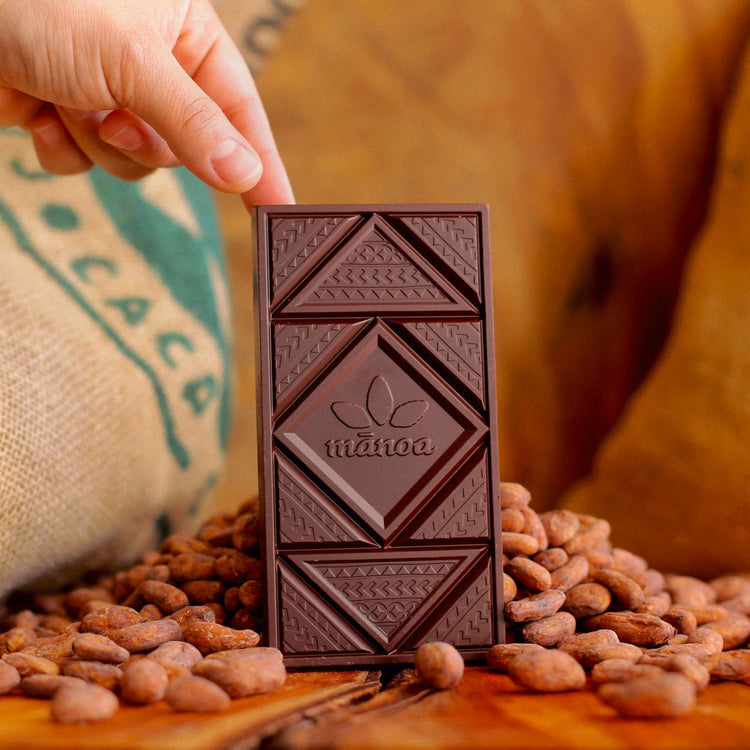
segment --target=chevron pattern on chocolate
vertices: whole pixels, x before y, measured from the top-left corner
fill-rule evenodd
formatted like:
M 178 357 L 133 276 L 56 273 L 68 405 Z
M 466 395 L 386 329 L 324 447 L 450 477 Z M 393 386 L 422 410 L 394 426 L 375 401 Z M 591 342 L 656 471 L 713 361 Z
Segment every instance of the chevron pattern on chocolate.
M 480 291 L 478 240 L 478 231 L 476 218 L 471 216 L 438 217 L 405 216 L 400 219 L 415 232 L 427 245 L 444 258 L 445 262 L 457 271 L 478 295 Z
M 444 302 L 448 300 L 444 293 L 430 280 L 386 237 L 375 229 L 352 247 L 326 278 L 313 291 L 311 299 L 322 302 L 383 301 L 411 301 L 428 300 Z
M 491 581 L 488 566 L 482 574 L 461 596 L 436 625 L 433 630 L 425 634 L 420 634 L 419 642 L 412 645 L 416 648 L 421 642 L 438 641 L 448 642 L 457 647 L 487 647 L 493 645 L 492 608 L 490 585 Z
M 320 575 L 342 594 L 345 599 L 353 603 L 362 614 L 388 636 L 402 624 L 452 571 L 456 565 L 456 560 L 431 562 L 376 564 L 365 565 L 340 563 L 319 568 Z
M 295 479 L 290 470 L 286 469 L 281 463 L 277 463 L 277 506 L 280 543 L 334 543 L 338 542 L 359 544 L 368 542 L 347 530 L 342 522 L 338 522 L 331 513 L 321 506 L 320 502 Z
M 322 654 L 334 652 L 373 652 L 371 648 L 341 619 L 325 605 L 317 601 L 309 590 L 301 591 L 303 585 L 283 570 L 280 584 L 281 594 L 283 631 L 282 638 L 284 652 L 302 654 L 309 653 Z
M 468 321 L 466 322 L 422 322 L 405 325 L 405 328 L 422 341 L 458 376 L 461 382 L 467 384 L 484 406 L 485 402 L 484 372 L 483 365 L 484 360 L 481 325 L 476 322 Z
M 275 394 L 277 399 L 319 358 L 347 327 L 344 323 L 333 324 L 294 324 L 274 326 L 274 353 Z
M 337 216 L 331 217 L 302 216 L 296 217 L 270 219 L 270 225 L 272 256 L 272 287 L 275 291 L 304 264 L 306 260 L 334 235 L 339 236 L 349 227 L 356 223 L 358 217 L 347 217 Z
M 444 539 L 480 539 L 489 537 L 489 524 L 487 494 L 488 480 L 486 458 L 482 458 L 473 468 L 439 505 L 436 509 L 411 537 L 415 540 Z

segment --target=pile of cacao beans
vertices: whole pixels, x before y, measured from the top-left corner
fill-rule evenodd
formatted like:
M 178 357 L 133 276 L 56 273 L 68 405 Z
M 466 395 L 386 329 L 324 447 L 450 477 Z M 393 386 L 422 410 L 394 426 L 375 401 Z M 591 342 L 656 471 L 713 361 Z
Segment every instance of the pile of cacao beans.
M 235 512 L 208 517 L 196 535 L 172 535 L 134 567 L 114 574 L 94 575 L 63 592 L 19 594 L 0 609 L 0 695 L 21 692 L 26 696 L 51 698 L 51 718 L 61 722 L 97 722 L 114 714 L 122 701 L 136 706 L 164 701 L 178 711 L 221 711 L 235 698 L 273 691 L 285 683 L 286 672 L 280 651 L 260 645 L 262 588 L 256 501 L 247 501 Z M 750 681 L 750 576 L 728 575 L 710 581 L 653 570 L 642 557 L 612 545 L 608 521 L 564 509 L 537 514 L 532 508 L 530 493 L 519 484 L 501 484 L 504 607 L 507 642 L 493 646 L 486 655 L 489 668 L 502 672 L 526 689 L 540 693 L 579 690 L 593 685 L 599 697 L 621 716 L 652 718 L 678 716 L 693 708 L 698 693 L 714 680 Z M 417 674 L 435 689 L 456 687 L 464 669 L 459 654 L 447 644 L 425 644 L 416 655 Z
M 494 646 L 488 653 L 488 666 L 505 673 L 526 689 L 542 692 L 577 690 L 593 683 L 600 698 L 623 716 L 654 718 L 682 715 L 695 705 L 697 693 L 714 680 L 750 681 L 750 593 L 750 576 L 728 575 L 706 582 L 690 576 L 664 574 L 650 567 L 644 558 L 612 545 L 608 521 L 562 509 L 537 514 L 530 508 L 531 494 L 519 484 L 505 483 L 501 490 L 506 643 Z
M 51 698 L 51 717 L 59 722 L 80 723 L 105 719 L 117 712 L 120 701 L 142 706 L 164 700 L 176 710 L 210 712 L 224 710 L 233 698 L 269 692 L 283 685 L 287 676 L 280 651 L 259 646 L 261 590 L 256 503 L 251 501 L 242 505 L 235 514 L 216 514 L 203 523 L 197 535 L 168 536 L 158 551 L 146 552 L 140 564 L 116 574 L 98 576 L 64 592 L 28 594 L 11 601 L 0 614 L 0 695 L 20 690 L 26 696 Z

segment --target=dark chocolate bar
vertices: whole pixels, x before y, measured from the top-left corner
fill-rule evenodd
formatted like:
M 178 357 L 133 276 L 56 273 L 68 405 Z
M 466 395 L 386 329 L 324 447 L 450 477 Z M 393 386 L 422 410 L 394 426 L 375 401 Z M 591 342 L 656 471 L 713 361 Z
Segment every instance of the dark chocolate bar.
M 411 661 L 420 643 L 437 640 L 453 643 L 467 658 L 478 657 L 503 638 L 502 569 L 487 206 L 479 205 L 262 206 L 254 210 L 257 278 L 259 463 L 261 468 L 262 551 L 267 579 L 267 644 L 282 649 L 289 666 L 353 665 Z

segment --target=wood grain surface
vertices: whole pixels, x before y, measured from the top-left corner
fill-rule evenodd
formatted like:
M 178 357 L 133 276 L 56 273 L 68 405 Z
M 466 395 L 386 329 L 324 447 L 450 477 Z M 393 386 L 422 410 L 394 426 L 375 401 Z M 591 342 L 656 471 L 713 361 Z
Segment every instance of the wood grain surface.
M 304 673 L 291 674 L 284 688 L 270 695 L 255 696 L 234 701 L 228 710 L 219 714 L 179 713 L 170 709 L 164 702 L 146 707 L 124 706 L 110 719 L 98 724 L 85 726 L 56 724 L 51 721 L 48 701 L 14 696 L 0 697 L 0 750 L 162 750 L 222 750 L 230 748 L 249 750 L 257 745 L 263 737 L 278 731 L 287 724 L 371 695 L 379 686 L 366 671 L 347 672 Z
M 696 708 L 687 716 L 659 721 L 620 719 L 590 691 L 542 695 L 531 693 L 513 684 L 509 678 L 482 668 L 470 668 L 456 689 L 444 692 L 434 692 L 383 710 L 363 712 L 362 708 L 348 709 L 316 725 L 292 727 L 278 737 L 273 747 L 291 750 L 320 750 L 324 748 L 340 750 L 370 750 L 477 748 L 504 750 L 531 748 L 538 750 L 632 750 L 713 748 L 725 750 L 747 748 L 750 725 L 750 688 L 745 685 L 723 683 L 710 686 L 700 697 Z
M 620 719 L 589 690 L 542 696 L 517 687 L 505 676 L 480 667 L 470 667 L 457 689 L 443 692 L 431 691 L 410 679 L 375 694 L 378 684 L 368 672 L 312 672 L 291 674 L 287 686 L 273 695 L 235 700 L 228 711 L 219 715 L 177 714 L 163 704 L 147 707 L 123 707 L 112 719 L 87 727 L 52 724 L 47 701 L 10 697 L 0 698 L 0 750 L 252 750 L 263 742 L 275 750 L 382 750 L 481 748 L 497 750 L 537 749 L 542 750 L 651 750 L 655 748 L 675 750 L 746 750 L 750 733 L 750 686 L 732 683 L 713 684 L 700 695 L 695 710 L 682 717 L 660 721 Z
M 687 716 L 666 720 L 629 720 L 617 718 L 614 711 L 599 701 L 592 690 L 542 695 L 531 693 L 513 684 L 509 678 L 482 668 L 470 668 L 456 690 L 425 694 L 419 699 L 371 712 L 351 708 L 316 725 L 292 727 L 278 737 L 273 747 L 291 750 L 387 750 L 427 748 L 434 750 L 465 748 L 508 750 L 531 748 L 538 750 L 651 750 L 655 748 L 737 750 L 747 748 L 750 728 L 750 686 L 726 683 L 713 685 L 700 695 L 697 707 Z

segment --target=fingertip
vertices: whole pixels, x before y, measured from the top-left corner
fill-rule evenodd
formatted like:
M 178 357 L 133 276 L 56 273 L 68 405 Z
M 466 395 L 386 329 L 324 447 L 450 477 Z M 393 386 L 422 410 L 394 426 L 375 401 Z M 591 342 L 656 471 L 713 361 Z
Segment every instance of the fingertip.
M 0 84 L 0 127 L 12 127 L 16 126 L 28 128 L 29 124 L 37 113 L 44 105 L 39 99 Z
M 210 158 L 211 167 L 221 184 L 217 184 L 216 187 L 230 192 L 242 193 L 251 189 L 260 182 L 263 174 L 263 165 L 257 154 L 246 145 L 233 138 L 227 138 L 214 148 Z
M 88 171 L 92 166 L 91 160 L 82 152 L 73 139 L 65 126 L 51 106 L 45 106 L 31 119 L 28 125 L 40 165 L 44 169 L 49 172 L 60 175 L 70 175 Z
M 32 125 L 29 128 L 33 140 L 37 149 L 53 150 L 67 144 L 67 136 L 61 123 L 48 120 L 44 122 Z
M 263 177 L 254 187 L 244 192 L 242 196 L 243 202 L 248 210 L 258 205 L 293 205 L 296 201 L 287 173 L 279 160 L 266 162 Z

